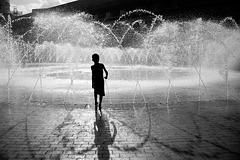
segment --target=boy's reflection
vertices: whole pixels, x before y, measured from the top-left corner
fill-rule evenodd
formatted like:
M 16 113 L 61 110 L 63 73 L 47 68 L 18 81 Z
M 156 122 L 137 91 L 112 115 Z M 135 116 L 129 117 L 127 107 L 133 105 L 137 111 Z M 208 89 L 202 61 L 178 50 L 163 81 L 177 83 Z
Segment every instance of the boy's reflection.
M 95 144 L 98 148 L 98 158 L 99 160 L 104 159 L 110 159 L 110 155 L 108 147 L 108 145 L 112 145 L 114 142 L 115 138 L 117 134 L 117 130 L 115 125 L 113 121 L 109 122 L 112 124 L 114 131 L 113 136 L 111 136 L 110 128 L 108 119 L 103 114 L 99 119 L 97 112 L 96 114 L 96 122 L 94 122 L 94 126 L 95 140 L 94 139 Z

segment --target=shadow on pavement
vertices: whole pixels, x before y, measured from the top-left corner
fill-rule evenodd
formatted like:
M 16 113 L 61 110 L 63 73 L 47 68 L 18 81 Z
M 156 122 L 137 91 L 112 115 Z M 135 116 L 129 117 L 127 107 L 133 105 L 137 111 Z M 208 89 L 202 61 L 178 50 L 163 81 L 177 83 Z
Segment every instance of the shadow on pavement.
M 110 153 L 108 147 L 108 145 L 112 145 L 114 142 L 115 138 L 117 134 L 117 130 L 115 125 L 113 121 L 112 121 L 109 123 L 107 116 L 103 115 L 99 116 L 97 112 L 96 113 L 96 120 L 94 123 L 94 130 L 95 138 L 94 142 L 97 147 L 98 154 L 98 158 L 99 160 L 104 159 L 110 159 Z M 113 127 L 114 131 L 113 135 L 111 135 L 110 127 L 110 123 Z

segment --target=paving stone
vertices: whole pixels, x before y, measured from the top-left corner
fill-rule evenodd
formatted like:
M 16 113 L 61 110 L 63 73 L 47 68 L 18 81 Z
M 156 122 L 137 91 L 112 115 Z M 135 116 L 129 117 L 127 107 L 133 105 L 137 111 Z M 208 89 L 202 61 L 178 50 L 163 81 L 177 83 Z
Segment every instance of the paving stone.
M 210 104 L 206 103 L 206 107 L 201 109 L 201 114 L 196 107 L 177 106 L 168 113 L 164 108 L 157 108 L 157 104 L 151 103 L 149 109 L 149 115 L 146 112 L 136 113 L 131 109 L 127 109 L 123 107 L 121 109 L 103 110 L 103 117 L 96 119 L 94 109 L 84 109 L 76 108 L 69 112 L 73 118 L 66 121 L 66 109 L 52 105 L 45 108 L 41 108 L 32 104 L 31 105 L 34 114 L 30 114 L 28 118 L 28 123 L 18 123 L 20 119 L 24 118 L 26 111 L 23 109 L 12 115 L 15 120 L 10 123 L 0 123 L 1 127 L 6 129 L 0 131 L 0 156 L 4 155 L 10 159 L 40 159 L 42 158 L 51 160 L 60 158 L 68 160 L 73 159 L 87 159 L 128 160 L 157 160 L 174 159 L 183 160 L 192 159 L 196 160 L 207 159 L 240 159 L 240 141 L 239 137 L 240 129 L 240 110 L 238 106 L 232 107 L 227 111 L 216 111 L 215 108 L 210 108 Z M 10 128 L 16 125 L 13 129 L 6 132 Z M 126 104 L 127 106 L 131 108 L 131 104 Z M 141 117 L 132 116 L 135 114 Z M 5 112 L 0 112 L 1 116 Z M 151 122 L 148 121 L 150 116 Z

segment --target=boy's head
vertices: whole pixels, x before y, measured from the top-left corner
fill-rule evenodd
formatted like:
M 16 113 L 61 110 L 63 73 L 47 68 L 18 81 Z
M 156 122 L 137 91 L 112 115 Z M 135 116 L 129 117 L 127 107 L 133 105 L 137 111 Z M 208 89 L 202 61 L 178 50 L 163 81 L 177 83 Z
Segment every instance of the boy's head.
M 92 56 L 92 61 L 96 63 L 100 62 L 99 61 L 99 55 L 96 53 L 95 52 Z

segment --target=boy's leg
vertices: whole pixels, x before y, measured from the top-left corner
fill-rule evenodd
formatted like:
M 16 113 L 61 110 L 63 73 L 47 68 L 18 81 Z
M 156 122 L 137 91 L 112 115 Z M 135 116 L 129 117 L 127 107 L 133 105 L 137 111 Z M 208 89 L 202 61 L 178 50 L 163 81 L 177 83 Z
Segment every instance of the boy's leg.
M 95 90 L 94 89 L 94 94 L 95 106 L 95 110 L 97 110 L 97 103 L 98 105 L 97 100 L 97 94 Z
M 101 111 L 102 108 L 101 107 L 103 96 L 101 95 L 99 95 L 99 110 Z

